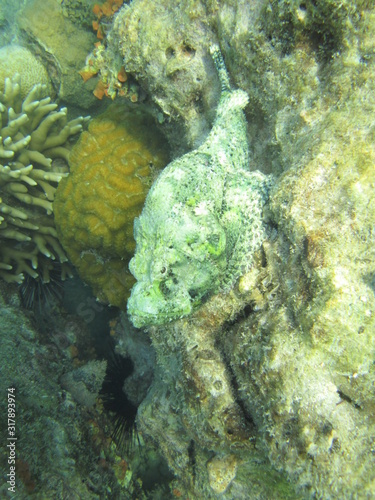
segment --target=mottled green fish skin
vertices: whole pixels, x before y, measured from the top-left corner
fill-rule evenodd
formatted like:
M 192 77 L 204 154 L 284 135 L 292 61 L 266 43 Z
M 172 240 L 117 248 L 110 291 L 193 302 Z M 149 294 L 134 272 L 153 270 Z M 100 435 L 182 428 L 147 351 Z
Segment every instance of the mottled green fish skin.
M 251 267 L 254 252 L 259 249 L 267 233 L 262 218 L 262 209 L 268 198 L 271 179 L 258 171 L 249 172 L 249 156 L 245 117 L 243 111 L 248 101 L 248 95 L 242 90 L 232 90 L 220 51 L 214 46 L 212 53 L 222 87 L 221 95 L 214 124 L 205 142 L 197 149 L 173 161 L 165 168 L 149 191 L 142 214 L 135 222 L 134 231 L 136 243 L 136 252 L 128 267 L 138 282 L 134 285 L 128 304 L 128 312 L 133 323 L 137 328 L 163 324 L 187 315 L 209 295 L 221 289 L 230 287 L 239 276 Z

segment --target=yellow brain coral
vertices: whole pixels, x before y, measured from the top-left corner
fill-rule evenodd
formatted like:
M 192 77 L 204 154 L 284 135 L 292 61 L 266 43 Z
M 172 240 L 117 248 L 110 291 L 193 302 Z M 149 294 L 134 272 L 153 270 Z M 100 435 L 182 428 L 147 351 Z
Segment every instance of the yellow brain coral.
M 166 165 L 168 157 L 164 139 L 157 131 L 150 115 L 140 106 L 136 107 L 111 105 L 105 113 L 91 121 L 88 131 L 82 133 L 80 139 L 72 150 L 69 161 L 71 174 L 60 182 L 54 201 L 55 221 L 60 241 L 83 280 L 90 284 L 99 300 L 124 308 L 134 279 L 128 270 L 128 263 L 134 252 L 133 224 L 134 218 L 140 214 L 145 198 L 153 180 L 162 167 Z

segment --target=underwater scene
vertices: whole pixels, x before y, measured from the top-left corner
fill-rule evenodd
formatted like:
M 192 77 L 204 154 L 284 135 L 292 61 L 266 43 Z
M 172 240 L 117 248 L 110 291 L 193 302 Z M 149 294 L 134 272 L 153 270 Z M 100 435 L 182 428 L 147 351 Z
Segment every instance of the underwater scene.
M 0 0 L 0 411 L 1 499 L 74 500 L 314 500 L 375 499 L 375 1 L 359 0 Z

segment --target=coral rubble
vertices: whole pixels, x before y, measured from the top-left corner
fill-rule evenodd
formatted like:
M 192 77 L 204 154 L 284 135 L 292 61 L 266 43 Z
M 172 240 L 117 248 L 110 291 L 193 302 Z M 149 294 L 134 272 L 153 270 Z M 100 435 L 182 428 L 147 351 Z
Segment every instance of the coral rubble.
M 20 79 L 16 76 L 11 80 L 6 78 L 3 92 L 0 96 L 1 130 L 0 159 L 0 193 L 1 197 L 0 212 L 0 237 L 1 241 L 0 258 L 0 276 L 8 282 L 22 282 L 24 272 L 35 278 L 39 275 L 46 283 L 49 279 L 49 272 L 55 260 L 63 263 L 67 261 L 65 254 L 58 241 L 54 224 L 52 204 L 58 182 L 68 173 L 67 159 L 69 151 L 66 146 L 70 137 L 79 133 L 85 120 L 81 117 L 68 122 L 66 107 L 56 111 L 57 104 L 51 102 L 50 98 L 41 98 L 46 89 L 40 84 L 33 87 L 22 101 L 20 93 Z
M 123 105 L 112 105 L 105 113 L 99 116 L 90 123 L 88 131 L 83 133 L 79 141 L 74 147 L 70 156 L 71 174 L 60 183 L 54 204 L 55 218 L 60 240 L 72 262 L 76 267 L 81 277 L 92 286 L 94 292 L 101 301 L 125 308 L 128 295 L 134 280 L 127 268 L 128 263 L 134 252 L 133 221 L 139 214 L 152 181 L 167 161 L 167 153 L 163 137 L 157 132 L 151 116 L 142 107 Z

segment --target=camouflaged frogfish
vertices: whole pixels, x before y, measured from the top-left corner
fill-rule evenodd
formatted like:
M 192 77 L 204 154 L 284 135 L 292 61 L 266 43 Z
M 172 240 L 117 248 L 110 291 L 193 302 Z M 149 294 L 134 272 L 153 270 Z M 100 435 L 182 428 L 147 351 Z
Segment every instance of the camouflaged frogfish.
M 171 162 L 162 172 L 149 191 L 143 210 L 139 218 L 135 220 L 134 231 L 136 250 L 129 267 L 137 282 L 133 287 L 128 303 L 128 312 L 135 327 L 163 324 L 187 315 L 209 295 L 232 286 L 236 279 L 252 266 L 254 252 L 259 249 L 266 235 L 266 227 L 262 219 L 262 209 L 268 198 L 271 178 L 257 171 L 249 172 L 249 156 L 245 117 L 243 111 L 248 101 L 248 96 L 244 90 L 232 90 L 222 56 L 218 47 L 213 45 L 211 52 L 221 83 L 221 95 L 214 124 L 205 142 L 198 148 Z

